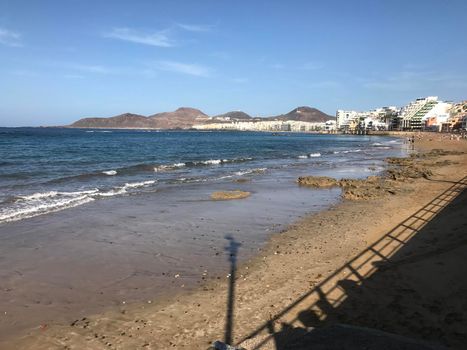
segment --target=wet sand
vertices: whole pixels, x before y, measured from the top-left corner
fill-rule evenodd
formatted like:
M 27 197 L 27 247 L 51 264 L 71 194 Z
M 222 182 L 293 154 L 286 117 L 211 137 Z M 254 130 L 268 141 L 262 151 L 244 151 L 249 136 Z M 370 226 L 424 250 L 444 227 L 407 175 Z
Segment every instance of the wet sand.
M 228 273 L 220 279 L 207 279 L 202 286 L 190 291 L 160 298 L 157 302 L 134 304 L 120 304 L 117 310 L 87 316 L 66 324 L 39 324 L 25 336 L 1 342 L 1 349 L 129 349 L 206 348 L 215 340 L 228 337 L 248 348 L 281 349 L 293 341 L 300 341 L 306 329 L 337 323 L 344 323 L 375 328 L 460 348 L 467 340 L 467 296 L 465 232 L 465 183 L 459 183 L 467 174 L 467 157 L 465 153 L 421 159 L 434 173 L 428 178 L 406 179 L 400 182 L 397 191 L 367 200 L 344 201 L 329 210 L 308 216 L 292 225 L 285 231 L 272 237 L 267 245 L 254 257 L 235 265 L 235 280 Z M 422 152 L 435 148 L 467 151 L 467 143 L 463 141 L 438 140 L 438 135 L 426 135 L 414 145 Z M 237 254 L 248 247 L 223 240 L 228 250 L 219 255 L 226 265 L 237 262 Z M 227 303 L 228 285 L 234 284 L 236 293 L 232 304 Z M 228 313 L 234 321 L 226 334 L 225 323 Z M 172 282 L 181 277 L 170 275 Z
M 316 191 L 311 199 L 308 191 L 297 187 L 290 179 L 265 175 L 250 178 L 250 182 L 242 184 L 227 182 L 212 183 L 204 186 L 192 185 L 162 189 L 157 192 L 102 201 L 22 221 L 5 224 L 0 227 L 0 313 L 0 339 L 15 338 L 32 328 L 54 324 L 68 324 L 78 318 L 112 309 L 117 311 L 121 305 L 159 300 L 197 287 L 207 280 L 228 273 L 228 262 L 225 258 L 225 235 L 233 235 L 243 246 L 237 258 L 242 261 L 254 256 L 270 235 L 310 211 L 320 211 L 338 200 L 338 191 Z M 232 188 L 255 192 L 250 198 L 219 202 L 211 200 L 211 191 Z

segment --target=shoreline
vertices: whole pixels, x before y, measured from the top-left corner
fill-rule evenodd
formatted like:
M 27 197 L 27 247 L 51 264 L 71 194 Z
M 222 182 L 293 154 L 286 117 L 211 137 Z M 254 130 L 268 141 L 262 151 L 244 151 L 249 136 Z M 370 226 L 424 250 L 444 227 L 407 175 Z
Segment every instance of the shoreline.
M 242 264 L 234 270 L 237 274 L 233 332 L 235 343 L 246 336 L 259 325 L 272 318 L 307 291 L 375 240 L 426 201 L 450 185 L 446 183 L 435 183 L 428 189 L 427 179 L 420 179 L 401 187 L 401 191 L 388 201 L 378 198 L 367 201 L 344 201 L 320 213 L 308 215 L 292 225 L 284 232 L 273 235 L 265 246 L 259 250 L 258 256 Z M 207 348 L 214 340 L 223 339 L 227 297 L 226 293 L 229 277 L 222 280 L 209 281 L 200 289 L 173 297 L 178 301 L 161 300 L 152 304 L 127 307 L 122 306 L 120 312 L 112 312 L 91 316 L 67 326 L 59 325 L 39 327 L 24 338 L 5 343 L 6 349 L 15 347 L 41 349 L 68 346 L 86 348 L 114 348 L 123 349 L 144 346 L 153 349 L 163 349 L 170 346 Z M 465 170 L 465 155 L 442 157 L 446 159 L 460 160 L 462 164 L 450 164 L 434 169 L 445 180 L 456 180 L 461 170 Z M 420 151 L 438 147 L 438 141 L 425 141 L 425 146 L 416 141 L 415 147 Z M 250 339 L 243 345 L 249 349 L 255 341 L 260 341 L 262 334 Z M 360 216 L 369 213 L 377 217 L 378 227 L 367 217 Z M 447 141 L 453 147 L 462 146 L 465 153 L 465 142 Z M 294 318 L 284 315 L 273 322 L 287 322 Z M 418 189 L 425 189 L 420 196 L 411 196 Z M 312 267 L 306 261 L 315 261 Z M 355 223 L 356 218 L 363 219 Z

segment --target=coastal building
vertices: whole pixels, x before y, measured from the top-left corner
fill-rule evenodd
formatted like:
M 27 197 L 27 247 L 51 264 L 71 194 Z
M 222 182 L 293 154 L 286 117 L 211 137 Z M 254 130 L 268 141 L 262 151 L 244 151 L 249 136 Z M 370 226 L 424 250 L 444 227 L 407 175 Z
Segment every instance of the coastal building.
M 467 113 L 467 100 L 465 101 L 459 102 L 454 104 L 449 112 L 450 112 L 451 116 L 464 115 L 466 115 Z
M 430 96 L 422 98 L 418 98 L 402 108 L 401 113 L 401 128 L 404 130 L 420 130 L 427 129 L 435 131 L 440 131 L 443 124 L 446 123 L 450 115 L 450 111 L 452 107 L 452 103 L 440 101 L 437 96 Z
M 329 120 L 325 122 L 325 130 L 328 132 L 333 132 L 337 131 L 337 122 L 334 120 Z
M 348 130 L 350 126 L 358 115 L 358 111 L 348 110 L 337 110 L 336 113 L 336 128 L 339 130 L 344 130 L 342 131 Z
M 457 130 L 459 129 L 466 130 L 465 121 L 467 118 L 467 101 L 463 101 L 454 104 L 449 111 L 449 117 L 446 122 L 444 126 L 448 131 Z
M 259 119 L 244 121 L 234 121 L 216 122 L 205 124 L 196 124 L 191 128 L 199 130 L 227 130 L 250 131 L 267 131 L 276 132 L 280 131 L 301 132 L 308 132 L 331 131 L 335 130 L 335 121 L 319 122 L 310 122 L 290 120 L 263 120 Z
M 452 108 L 452 104 L 447 102 L 438 102 L 430 111 L 426 113 L 426 114 L 422 119 L 423 129 L 427 130 L 436 131 L 441 131 L 443 125 L 449 124 L 449 130 L 456 124 L 457 120 L 451 120 L 450 113 L 450 109 Z M 429 120 L 433 121 L 431 127 L 428 126 L 428 122 Z
M 437 101 L 438 98 L 434 96 L 430 97 L 424 98 L 419 98 L 414 101 L 412 101 L 406 106 L 402 107 L 400 116 L 401 120 L 401 129 L 406 130 L 412 129 L 414 125 L 412 122 L 412 120 L 419 111 L 424 107 L 426 103 Z
M 360 112 L 349 110 L 337 110 L 336 117 L 337 124 L 336 126 L 337 130 L 344 132 L 365 132 L 369 130 L 392 130 L 397 129 L 398 126 L 397 119 L 399 112 L 398 108 L 394 106 L 382 107 L 367 111 Z
M 461 123 L 461 129 L 465 131 L 467 131 L 467 115 L 466 115 L 462 118 Z

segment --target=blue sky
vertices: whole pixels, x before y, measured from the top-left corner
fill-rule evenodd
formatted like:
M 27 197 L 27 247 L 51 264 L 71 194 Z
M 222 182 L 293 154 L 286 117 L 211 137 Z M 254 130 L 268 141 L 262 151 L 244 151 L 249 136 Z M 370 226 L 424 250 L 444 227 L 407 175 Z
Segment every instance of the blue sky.
M 83 116 L 110 116 L 126 112 L 147 115 L 186 106 L 198 108 L 211 115 L 234 110 L 242 110 L 252 115 L 270 115 L 284 113 L 298 106 L 309 105 L 331 114 L 338 108 L 363 110 L 388 105 L 402 105 L 419 96 L 436 95 L 445 100 L 467 99 L 467 0 L 414 1 L 383 0 L 353 1 L 277 1 L 169 0 L 165 1 L 43 0 L 0 0 L 0 126 L 47 125 L 67 124 Z

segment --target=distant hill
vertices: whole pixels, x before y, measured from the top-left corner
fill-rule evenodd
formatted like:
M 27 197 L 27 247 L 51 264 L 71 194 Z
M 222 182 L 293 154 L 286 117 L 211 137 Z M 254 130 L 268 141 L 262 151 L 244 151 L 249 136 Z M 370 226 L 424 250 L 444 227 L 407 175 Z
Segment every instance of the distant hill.
M 310 107 L 306 106 L 301 106 L 303 107 L 298 107 L 291 111 L 286 114 L 279 115 L 277 116 L 269 117 L 266 119 L 275 120 L 291 120 L 309 122 L 324 122 L 328 120 L 332 120 L 336 118 L 335 117 L 327 114 L 315 108 Z
M 209 116 L 197 109 L 185 107 L 182 107 L 173 112 L 165 112 L 152 115 L 148 117 L 155 126 L 156 128 L 165 129 L 170 129 L 179 128 L 186 129 L 191 127 L 195 124 L 200 124 L 209 119 Z
M 242 111 L 233 111 L 214 116 L 213 118 L 224 119 L 230 119 L 245 120 L 252 119 L 252 117 L 246 113 Z
M 84 118 L 77 121 L 70 125 L 71 127 L 82 128 L 151 128 L 151 121 L 146 117 L 141 115 L 129 113 L 125 113 L 123 114 L 108 118 Z
M 79 128 L 141 128 L 164 129 L 172 129 L 179 128 L 186 129 L 195 124 L 201 123 L 209 118 L 208 116 L 198 109 L 182 107 L 172 112 L 165 112 L 152 115 L 148 117 L 135 114 L 127 113 L 112 117 L 106 118 L 83 118 L 70 125 L 70 127 Z
M 146 116 L 131 113 L 127 113 L 107 118 L 83 118 L 68 126 L 76 128 L 116 128 L 129 129 L 133 128 L 168 129 L 188 129 L 197 124 L 201 124 L 221 122 L 228 122 L 228 120 L 258 120 L 258 118 L 253 118 L 245 112 L 239 111 L 233 111 L 218 115 L 212 118 L 207 115 L 198 109 L 186 107 L 182 107 L 172 112 L 164 112 Z M 264 118 L 262 120 L 292 120 L 310 122 L 322 122 L 335 118 L 326 114 L 317 109 L 306 106 L 295 108 L 295 109 L 286 114 Z

